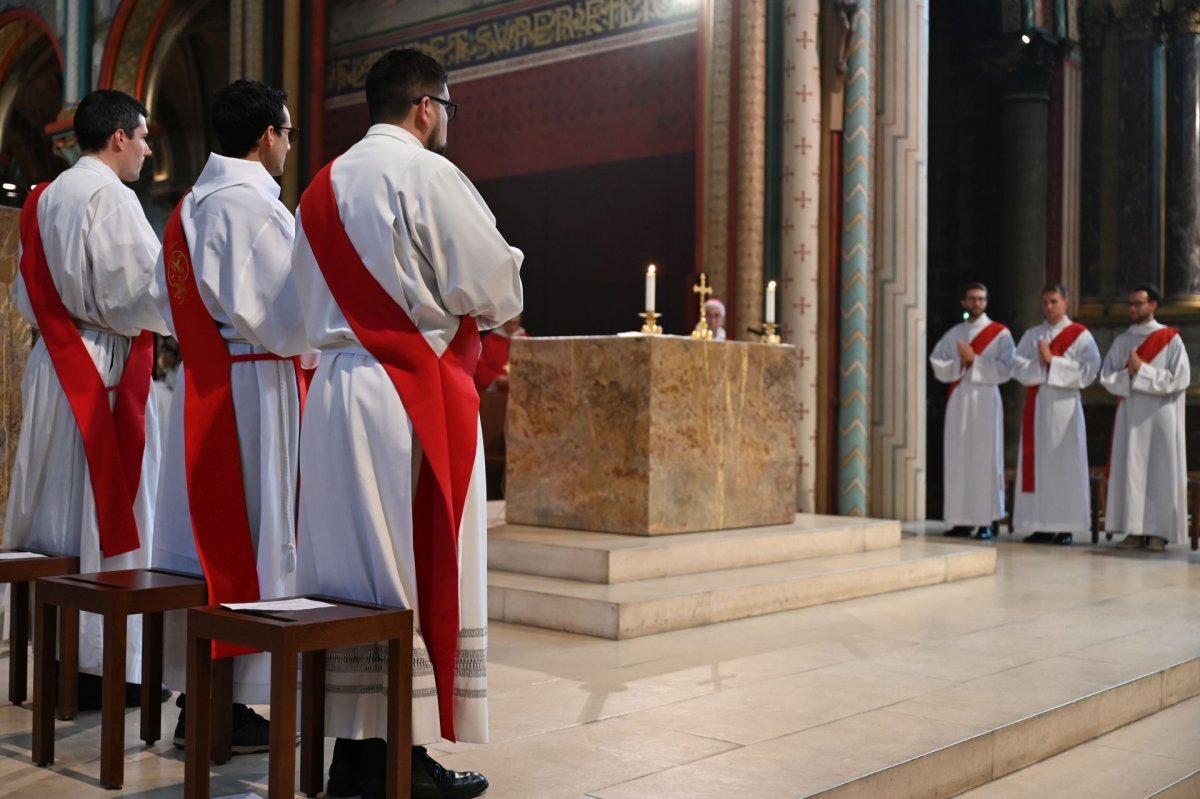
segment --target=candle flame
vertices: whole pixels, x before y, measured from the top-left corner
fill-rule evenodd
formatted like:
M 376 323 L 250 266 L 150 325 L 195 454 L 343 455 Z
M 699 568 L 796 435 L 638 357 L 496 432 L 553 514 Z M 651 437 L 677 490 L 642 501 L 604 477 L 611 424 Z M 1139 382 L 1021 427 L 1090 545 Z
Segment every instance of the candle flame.
M 773 280 L 768 283 L 768 288 L 774 290 L 776 287 L 776 281 Z
M 649 264 L 647 271 L 647 275 L 656 275 L 656 266 L 653 264 Z

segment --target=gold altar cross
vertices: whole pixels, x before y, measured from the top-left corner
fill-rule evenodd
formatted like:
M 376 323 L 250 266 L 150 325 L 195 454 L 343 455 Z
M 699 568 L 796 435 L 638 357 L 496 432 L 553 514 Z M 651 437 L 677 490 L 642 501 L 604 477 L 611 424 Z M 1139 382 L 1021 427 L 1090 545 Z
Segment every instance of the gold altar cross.
M 707 298 L 713 294 L 713 288 L 707 285 L 707 279 L 705 274 L 701 272 L 698 285 L 693 286 L 693 292 L 699 295 L 699 320 L 691 335 L 695 339 L 711 340 L 714 332 L 708 327 L 705 316 L 705 305 Z

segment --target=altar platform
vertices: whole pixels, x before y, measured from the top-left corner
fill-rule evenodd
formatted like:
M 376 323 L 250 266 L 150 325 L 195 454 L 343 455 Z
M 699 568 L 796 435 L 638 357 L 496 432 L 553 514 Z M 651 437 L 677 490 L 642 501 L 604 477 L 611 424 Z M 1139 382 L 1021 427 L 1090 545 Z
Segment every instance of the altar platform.
M 1138 799 L 1178 786 L 1158 799 L 1194 795 L 1200 765 L 1200 642 L 1200 582 L 1187 553 L 1121 555 L 1109 545 L 1062 548 L 1014 545 L 1006 535 L 1001 543 L 961 544 L 997 554 L 993 575 L 619 641 L 493 621 L 489 631 L 490 745 L 435 745 L 435 754 L 449 769 L 480 769 L 492 780 L 488 799 L 665 799 L 843 797 L 934 799 L 971 790 L 970 799 L 1083 795 L 1091 799 Z M 0 702 L 0 784 L 7 799 L 87 799 L 114 795 L 98 786 L 99 714 L 84 714 L 60 728 L 59 758 L 50 770 L 29 762 L 29 711 Z M 144 749 L 128 724 L 126 795 L 155 799 L 180 796 L 184 761 L 168 742 Z M 213 796 L 252 791 L 265 796 L 266 756 L 241 756 L 215 770 Z M 176 710 L 168 703 L 163 726 L 172 730 Z M 6 677 L 6 656 L 0 658 L 0 684 Z M 906 533 L 903 544 L 922 541 Z

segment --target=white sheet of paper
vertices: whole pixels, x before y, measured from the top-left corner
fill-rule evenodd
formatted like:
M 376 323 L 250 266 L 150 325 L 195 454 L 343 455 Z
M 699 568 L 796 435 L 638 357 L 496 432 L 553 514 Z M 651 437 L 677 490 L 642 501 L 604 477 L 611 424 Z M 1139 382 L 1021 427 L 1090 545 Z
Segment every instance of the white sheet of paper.
M 26 552 L 0 552 L 0 560 L 13 560 L 37 558 L 42 558 L 47 556 L 40 553 Z
M 305 598 L 295 598 L 280 600 L 268 600 L 255 602 L 235 603 L 223 603 L 222 607 L 233 610 L 258 610 L 274 612 L 279 611 L 300 611 L 331 607 L 335 607 L 332 604 Z

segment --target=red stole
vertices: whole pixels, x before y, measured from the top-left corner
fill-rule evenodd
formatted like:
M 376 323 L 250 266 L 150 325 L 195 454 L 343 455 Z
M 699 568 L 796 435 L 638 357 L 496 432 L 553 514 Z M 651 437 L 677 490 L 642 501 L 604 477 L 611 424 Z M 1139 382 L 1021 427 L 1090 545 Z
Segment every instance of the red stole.
M 1171 327 L 1163 327 L 1149 334 L 1136 351 L 1143 362 L 1150 363 L 1161 353 L 1175 336 L 1179 334 L 1179 330 Z M 1113 433 L 1110 437 L 1110 447 L 1109 458 L 1105 471 L 1105 478 L 1107 482 L 1111 467 L 1112 441 L 1115 437 L 1117 417 L 1123 398 L 1118 398 L 1114 412 Z
M 993 321 L 973 338 L 970 343 L 972 349 L 977 356 L 981 354 L 993 340 L 1003 332 L 1007 330 L 1007 327 L 1001 323 Z M 961 380 L 961 378 L 950 384 L 947 395 L 947 404 Z
M 472 378 L 481 348 L 475 319 L 463 316 L 454 339 L 440 359 L 406 313 L 368 271 L 347 234 L 339 214 L 331 180 L 332 162 L 316 175 L 300 201 L 301 216 L 313 254 L 334 299 L 361 345 L 380 362 L 392 381 L 424 451 L 413 506 L 414 553 L 421 629 L 432 661 L 438 697 L 442 736 L 455 741 L 453 701 L 459 626 L 458 536 L 467 492 L 476 456 L 479 399 Z
M 104 382 L 53 282 L 38 223 L 38 202 L 48 184 L 39 185 L 31 192 L 22 210 L 20 235 L 23 246 L 20 269 L 38 327 L 82 437 L 95 502 L 101 555 L 110 558 L 141 547 L 134 510 L 145 443 L 145 410 L 150 388 L 154 346 L 152 332 L 145 331 L 133 338 L 112 406 Z
M 232 360 L 226 343 L 199 294 L 190 253 L 181 222 L 184 195 L 169 219 L 164 232 L 163 259 L 169 300 L 181 356 L 186 368 L 184 406 L 185 474 L 193 533 L 208 587 L 209 604 L 256 601 L 260 598 L 256 559 L 248 516 L 230 375 Z M 212 650 L 217 657 L 245 654 L 251 650 L 216 642 Z
M 1035 491 L 1035 436 L 1036 400 L 1041 385 L 1027 386 L 1022 423 L 1022 447 L 1021 451 L 1022 471 L 1022 491 L 1027 493 Z M 1049 344 L 1052 355 L 1062 357 L 1080 335 L 1086 331 L 1086 327 L 1078 322 L 1072 322 L 1059 333 Z

